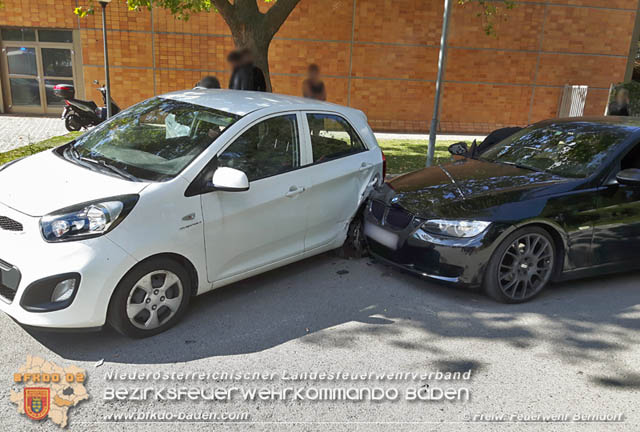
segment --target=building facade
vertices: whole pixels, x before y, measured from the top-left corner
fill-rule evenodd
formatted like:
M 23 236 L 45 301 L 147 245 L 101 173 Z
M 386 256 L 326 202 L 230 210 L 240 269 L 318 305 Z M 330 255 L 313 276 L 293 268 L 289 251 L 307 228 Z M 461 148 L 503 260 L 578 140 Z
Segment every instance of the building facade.
M 556 115 L 564 84 L 588 86 L 585 115 L 601 115 L 605 108 L 610 84 L 630 78 L 638 31 L 637 18 L 638 0 L 521 0 L 496 23 L 496 36 L 486 36 L 477 6 L 454 3 L 442 103 L 440 130 L 450 132 L 483 132 L 506 125 L 523 125 Z M 302 0 L 273 40 L 269 55 L 274 92 L 299 95 L 308 63 L 320 64 L 330 101 L 363 109 L 376 131 L 428 131 L 432 111 L 443 10 L 443 0 Z M 94 16 L 79 18 L 72 11 L 84 2 L 73 0 L 4 0 L 5 7 L 0 10 L 2 55 L 0 59 L 1 83 L 0 109 L 4 112 L 59 113 L 62 103 L 51 94 L 52 84 L 59 82 L 75 82 L 78 98 L 101 99 L 93 80 L 104 81 L 101 16 L 99 9 Z M 192 87 L 203 75 L 217 75 L 224 87 L 229 78 L 226 55 L 234 47 L 229 29 L 218 13 L 199 14 L 186 21 L 176 20 L 164 9 L 129 11 L 124 0 L 113 1 L 108 7 L 107 21 L 113 97 L 123 108 L 153 95 Z

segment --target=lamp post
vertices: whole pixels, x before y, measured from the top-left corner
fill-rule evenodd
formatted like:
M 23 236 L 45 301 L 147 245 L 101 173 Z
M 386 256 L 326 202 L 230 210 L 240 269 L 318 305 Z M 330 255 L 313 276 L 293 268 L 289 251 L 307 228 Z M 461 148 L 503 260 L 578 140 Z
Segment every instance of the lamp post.
M 109 65 L 108 56 L 107 34 L 106 25 L 106 8 L 111 1 L 112 0 L 98 0 L 102 8 L 102 17 L 103 37 L 104 51 L 105 73 L 106 101 L 107 115 L 107 119 L 111 117 L 112 113 L 110 85 Z
M 428 167 L 432 165 L 435 151 L 436 136 L 439 119 L 439 112 L 442 87 L 444 79 L 446 58 L 447 54 L 447 45 L 449 22 L 452 4 L 452 0 L 444 0 L 444 5 L 443 22 L 440 46 L 437 77 L 436 82 L 434 107 L 433 116 L 430 128 L 429 138 L 428 155 L 426 165 Z

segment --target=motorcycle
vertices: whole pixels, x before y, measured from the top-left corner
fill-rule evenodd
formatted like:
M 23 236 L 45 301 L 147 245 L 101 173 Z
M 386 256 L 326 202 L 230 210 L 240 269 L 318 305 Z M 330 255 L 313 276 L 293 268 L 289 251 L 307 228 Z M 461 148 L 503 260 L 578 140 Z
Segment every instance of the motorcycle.
M 95 102 L 75 99 L 75 89 L 73 85 L 67 84 L 58 84 L 54 86 L 54 94 L 65 100 L 65 106 L 61 118 L 65 121 L 65 126 L 68 131 L 78 131 L 82 129 L 97 125 L 107 119 L 106 99 L 106 87 L 101 86 L 96 89 L 102 94 L 104 106 L 98 107 Z M 111 99 L 112 115 L 117 114 L 120 110 L 116 103 Z M 98 80 L 93 83 L 99 85 Z

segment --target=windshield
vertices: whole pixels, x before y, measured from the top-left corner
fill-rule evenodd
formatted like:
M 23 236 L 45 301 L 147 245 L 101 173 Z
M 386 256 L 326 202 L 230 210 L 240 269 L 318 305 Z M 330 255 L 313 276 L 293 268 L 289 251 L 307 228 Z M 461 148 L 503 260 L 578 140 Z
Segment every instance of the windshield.
M 562 177 L 583 178 L 587 177 L 594 173 L 608 156 L 616 151 L 617 147 L 632 131 L 619 125 L 615 125 L 575 122 L 573 123 L 564 123 L 548 124 L 526 128 L 502 141 L 482 154 L 480 159 L 492 162 L 510 164 L 537 171 L 545 171 Z
M 128 109 L 79 138 L 73 145 L 77 159 L 97 163 L 123 175 L 151 181 L 160 181 L 173 178 L 213 142 L 225 129 L 239 118 L 235 115 L 194 104 L 157 97 L 142 102 Z

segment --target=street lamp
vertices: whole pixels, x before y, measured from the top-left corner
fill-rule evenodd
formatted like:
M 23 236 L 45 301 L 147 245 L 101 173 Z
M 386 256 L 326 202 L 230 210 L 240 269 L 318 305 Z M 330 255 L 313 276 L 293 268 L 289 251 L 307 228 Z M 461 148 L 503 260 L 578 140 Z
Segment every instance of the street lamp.
M 108 57 L 107 33 L 106 26 L 106 8 L 111 1 L 112 0 L 98 0 L 102 8 L 102 19 L 103 35 L 104 51 L 105 73 L 106 101 L 107 115 L 107 119 L 111 117 L 112 113 L 110 86 L 109 64 Z

